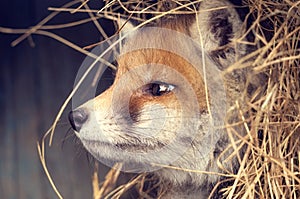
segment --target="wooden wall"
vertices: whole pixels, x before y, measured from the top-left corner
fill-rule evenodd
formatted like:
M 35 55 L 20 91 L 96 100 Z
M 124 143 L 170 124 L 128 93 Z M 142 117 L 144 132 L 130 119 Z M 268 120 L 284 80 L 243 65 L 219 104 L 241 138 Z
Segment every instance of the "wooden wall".
M 36 47 L 30 47 L 27 39 L 15 47 L 10 47 L 10 43 L 20 35 L 9 35 L 0 33 L 0 153 L 0 199 L 51 199 L 56 197 L 45 175 L 38 157 L 36 144 L 50 126 L 64 100 L 71 91 L 77 71 L 85 56 L 66 46 L 50 38 L 36 35 L 32 37 Z M 92 166 L 88 163 L 85 152 L 78 154 L 78 149 L 71 136 L 63 143 L 66 134 L 70 128 L 67 118 L 67 112 L 71 109 L 70 105 L 62 118 L 57 129 L 53 146 L 47 149 L 47 162 L 51 173 L 58 188 L 64 197 L 73 199 L 92 198 L 91 179 Z M 68 1 L 54 0 L 29 0 L 25 1 L 11 0 L 2 0 L 0 10 L 0 27 L 25 28 L 34 25 L 50 13 L 46 8 L 50 6 L 57 7 Z M 56 31 L 54 32 L 82 46 L 98 41 L 99 35 L 93 24 L 85 26 L 70 28 Z M 65 14 L 57 17 L 52 23 L 61 23 L 87 17 L 87 15 L 79 14 L 72 15 Z

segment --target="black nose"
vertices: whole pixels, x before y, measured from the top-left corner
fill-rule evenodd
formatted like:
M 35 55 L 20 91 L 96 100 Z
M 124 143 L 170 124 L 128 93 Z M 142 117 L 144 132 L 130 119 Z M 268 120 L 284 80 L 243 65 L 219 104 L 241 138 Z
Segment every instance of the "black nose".
M 69 114 L 69 120 L 72 127 L 75 131 L 80 131 L 80 128 L 81 130 L 83 124 L 87 121 L 88 117 L 88 116 L 87 112 L 83 109 L 78 109 L 74 111 L 71 111 Z

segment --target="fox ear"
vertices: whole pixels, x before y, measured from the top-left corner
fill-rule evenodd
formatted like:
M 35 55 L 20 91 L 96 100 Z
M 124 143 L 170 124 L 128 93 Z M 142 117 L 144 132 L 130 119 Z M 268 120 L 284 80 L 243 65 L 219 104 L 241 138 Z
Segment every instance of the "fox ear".
M 129 38 L 132 38 L 136 33 L 135 29 L 136 25 L 130 20 L 122 18 L 119 18 L 117 21 L 118 33 L 120 38 L 122 38 L 120 47 L 123 47 Z M 125 37 L 125 38 L 123 37 L 124 35 Z
M 117 20 L 117 23 L 120 33 L 124 34 L 131 31 L 135 28 L 135 25 L 130 20 L 121 18 Z
M 191 35 L 193 39 L 197 40 L 207 53 L 222 67 L 226 67 L 234 63 L 236 57 L 238 57 L 245 53 L 246 47 L 240 44 L 234 43 L 234 41 L 242 36 L 242 30 L 243 24 L 238 14 L 233 5 L 225 0 L 217 0 L 213 1 L 207 0 L 203 0 L 200 5 L 198 14 L 197 14 L 195 22 L 191 25 L 190 30 Z

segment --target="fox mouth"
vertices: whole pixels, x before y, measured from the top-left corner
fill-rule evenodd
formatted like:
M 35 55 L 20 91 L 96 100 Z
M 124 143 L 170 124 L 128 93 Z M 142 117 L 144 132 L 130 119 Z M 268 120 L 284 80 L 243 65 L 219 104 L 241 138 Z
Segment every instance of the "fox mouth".
M 158 150 L 166 146 L 166 144 L 159 141 L 153 142 L 153 140 L 151 140 L 151 142 L 148 140 L 143 140 L 143 141 L 136 139 L 135 138 L 133 142 L 131 139 L 126 139 L 126 141 L 124 142 L 111 143 L 103 141 L 93 140 L 81 139 L 82 143 L 84 144 L 87 149 L 92 148 L 99 148 L 101 149 L 102 147 L 109 148 L 116 150 L 124 151 L 129 152 L 143 153 Z M 151 143 L 151 145 L 150 145 L 146 143 Z
M 115 144 L 115 147 L 119 148 L 119 149 L 128 151 L 129 152 L 147 152 L 152 151 L 163 148 L 166 145 L 158 141 L 158 143 L 150 145 L 149 145 L 145 143 L 121 143 Z

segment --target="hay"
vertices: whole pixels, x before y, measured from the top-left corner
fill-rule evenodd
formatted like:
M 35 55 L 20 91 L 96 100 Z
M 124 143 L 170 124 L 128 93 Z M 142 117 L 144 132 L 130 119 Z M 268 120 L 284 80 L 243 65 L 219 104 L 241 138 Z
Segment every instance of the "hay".
M 300 198 L 300 79 L 300 2 L 296 0 L 245 0 L 244 5 L 249 8 L 249 13 L 245 18 L 245 26 L 248 25 L 247 36 L 251 40 L 249 44 L 257 49 L 233 65 L 229 70 L 241 68 L 252 67 L 256 74 L 263 74 L 267 76 L 265 87 L 253 95 L 246 103 L 246 109 L 240 109 L 240 122 L 247 130 L 247 134 L 243 137 L 239 136 L 239 140 L 234 139 L 238 134 L 231 125 L 227 125 L 227 131 L 232 137 L 232 147 L 240 148 L 244 145 L 248 146 L 242 157 L 238 157 L 240 164 L 239 170 L 235 173 L 226 173 L 226 180 L 232 180 L 232 184 L 224 188 L 218 188 L 223 182 L 218 183 L 214 190 L 222 193 L 224 198 Z M 133 19 L 139 23 L 150 23 L 161 17 L 174 14 L 187 14 L 194 13 L 195 8 L 200 1 L 141 1 L 134 0 L 126 1 L 116 0 L 112 1 L 105 1 L 106 5 L 100 10 L 91 10 L 87 2 L 73 1 L 60 8 L 48 8 L 54 12 L 32 29 L 16 30 L 0 27 L 0 32 L 11 33 L 25 33 L 21 37 L 12 43 L 13 47 L 32 34 L 42 34 L 53 38 L 85 54 L 92 56 L 84 47 L 80 47 L 48 31 L 52 29 L 93 22 L 103 37 L 107 37 L 97 19 L 104 17 L 109 19 L 116 20 L 120 17 Z M 119 174 L 115 169 L 108 173 L 104 182 L 99 183 L 97 173 L 94 174 L 93 181 L 94 198 L 118 198 L 135 186 L 141 198 L 151 198 L 151 194 L 146 185 L 150 183 L 157 193 L 163 192 L 165 187 L 160 184 L 156 179 L 152 179 L 145 174 L 138 175 L 126 184 L 114 187 Z M 44 147 L 46 138 L 50 135 L 50 144 L 54 133 L 55 127 L 62 113 L 76 90 L 74 90 L 61 108 L 53 125 L 39 144 L 39 152 L 43 166 L 57 195 L 62 199 L 47 169 Z M 47 26 L 46 23 L 61 12 L 89 12 L 89 18 L 69 24 Z M 72 9 L 73 4 L 78 6 Z M 238 152 L 232 155 L 237 156 Z

